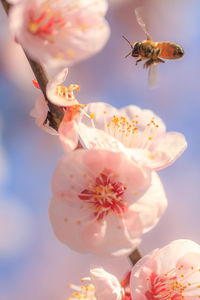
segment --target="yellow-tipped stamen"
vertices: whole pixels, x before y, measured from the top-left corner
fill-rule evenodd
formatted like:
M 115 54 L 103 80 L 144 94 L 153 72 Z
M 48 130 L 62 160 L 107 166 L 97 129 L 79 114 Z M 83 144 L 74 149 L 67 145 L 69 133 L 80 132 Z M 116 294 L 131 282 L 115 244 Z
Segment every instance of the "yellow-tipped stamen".
M 76 292 L 73 293 L 71 297 L 67 298 L 70 300 L 76 300 L 74 299 L 81 300 L 96 300 L 95 293 L 95 288 L 93 284 L 89 283 L 88 283 L 84 285 L 78 286 L 70 283 L 68 286 L 72 289 L 76 291 Z M 92 280 L 88 277 L 81 279 L 81 282 L 84 282 L 85 280 L 90 281 Z
M 199 292 L 200 286 L 199 282 L 190 282 L 189 283 L 188 278 L 192 278 L 193 274 L 200 272 L 200 270 L 192 266 L 188 269 L 188 265 L 186 271 L 183 265 L 179 265 L 181 266 L 174 268 L 168 272 L 162 275 L 158 275 L 151 279 L 151 277 L 147 278 L 147 279 L 149 283 L 149 292 L 150 290 L 153 298 L 154 298 L 166 300 L 172 299 L 174 297 L 179 297 L 182 299 L 186 297 L 187 294 L 189 298 L 190 297 L 195 299 L 200 297 L 200 293 Z M 188 292 L 192 293 L 189 297 Z

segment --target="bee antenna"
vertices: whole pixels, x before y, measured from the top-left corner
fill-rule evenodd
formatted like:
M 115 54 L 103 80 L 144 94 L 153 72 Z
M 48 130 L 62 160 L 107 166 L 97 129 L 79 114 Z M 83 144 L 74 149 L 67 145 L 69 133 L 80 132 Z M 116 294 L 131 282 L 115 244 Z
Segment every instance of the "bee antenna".
M 124 36 L 122 34 L 122 36 L 128 43 L 131 47 L 133 50 L 133 47 L 129 40 Z
M 132 51 L 126 55 L 125 58 L 127 58 L 130 54 L 131 56 Z

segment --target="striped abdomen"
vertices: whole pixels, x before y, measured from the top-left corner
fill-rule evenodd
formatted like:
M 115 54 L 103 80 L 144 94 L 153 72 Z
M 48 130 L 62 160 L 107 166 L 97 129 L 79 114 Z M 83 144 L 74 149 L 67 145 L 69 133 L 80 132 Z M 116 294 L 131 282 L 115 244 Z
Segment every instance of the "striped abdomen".
M 184 51 L 182 47 L 179 45 L 174 43 L 168 42 L 156 42 L 155 44 L 155 48 L 158 49 L 158 48 L 161 49 L 161 50 L 158 56 L 159 58 L 168 59 L 176 59 L 180 58 L 184 55 Z

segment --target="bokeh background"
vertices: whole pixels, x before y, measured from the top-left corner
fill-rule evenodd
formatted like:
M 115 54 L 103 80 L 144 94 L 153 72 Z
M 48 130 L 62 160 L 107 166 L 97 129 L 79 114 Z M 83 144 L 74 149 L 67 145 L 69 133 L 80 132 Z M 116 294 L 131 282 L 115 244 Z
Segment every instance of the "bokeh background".
M 149 0 L 145 1 L 123 0 L 109 0 L 110 6 L 107 16 L 111 29 L 111 37 L 105 48 L 97 55 L 72 67 L 67 78 L 68 82 L 80 84 L 81 88 L 78 99 L 82 104 L 94 101 L 105 101 L 118 107 L 133 104 L 153 110 L 166 122 L 168 130 L 181 132 L 187 137 L 188 149 L 171 167 L 159 172 L 165 188 L 169 203 L 168 209 L 155 229 L 144 236 L 140 249 L 144 255 L 156 247 L 161 247 L 175 239 L 188 238 L 200 243 L 200 135 L 200 0 Z M 7 18 L 0 5 L 0 96 L 1 100 L 0 111 L 0 300 L 65 300 L 71 293 L 68 287 L 69 282 L 78 283 L 81 277 L 88 275 L 90 266 L 102 266 L 107 270 L 122 278 L 130 266 L 129 259 L 104 259 L 91 255 L 83 255 L 76 253 L 60 243 L 54 236 L 49 223 L 47 212 L 50 195 L 50 182 L 53 170 L 63 151 L 57 138 L 47 134 L 34 125 L 34 121 L 29 115 L 38 92 L 32 85 L 32 73 L 19 46 L 13 43 L 8 29 Z M 133 57 L 123 58 L 130 50 L 127 43 L 122 38 L 123 34 L 132 42 L 146 39 L 135 18 L 134 8 L 144 4 L 147 14 L 149 30 L 155 41 L 165 40 L 180 43 L 185 50 L 185 57 L 177 61 L 168 61 L 160 66 L 160 81 L 157 89 L 149 90 L 147 83 L 147 73 L 140 64 L 136 67 Z

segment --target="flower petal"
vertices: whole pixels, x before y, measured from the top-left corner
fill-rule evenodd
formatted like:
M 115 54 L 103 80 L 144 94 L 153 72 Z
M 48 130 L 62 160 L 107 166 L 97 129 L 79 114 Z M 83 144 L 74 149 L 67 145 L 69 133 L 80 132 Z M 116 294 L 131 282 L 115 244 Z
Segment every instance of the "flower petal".
M 187 146 L 187 143 L 184 136 L 180 133 L 176 132 L 169 132 L 164 135 L 162 135 L 157 138 L 152 146 L 152 154 L 154 157 L 152 160 L 152 164 L 154 165 L 154 169 L 158 170 L 166 167 L 170 165 L 183 153 Z
M 121 300 L 122 296 L 122 291 L 121 286 L 119 282 L 115 276 L 107 272 L 102 268 L 95 268 L 90 270 L 90 274 L 93 285 L 94 283 L 95 289 L 95 295 L 98 300 Z
M 167 200 L 162 183 L 157 173 L 153 171 L 152 175 L 152 179 L 150 187 L 142 197 L 136 202 L 132 205 L 130 209 L 136 213 L 137 211 L 138 213 L 143 226 L 143 233 L 145 233 L 152 229 L 158 222 L 160 218 L 164 212 L 167 206 Z

